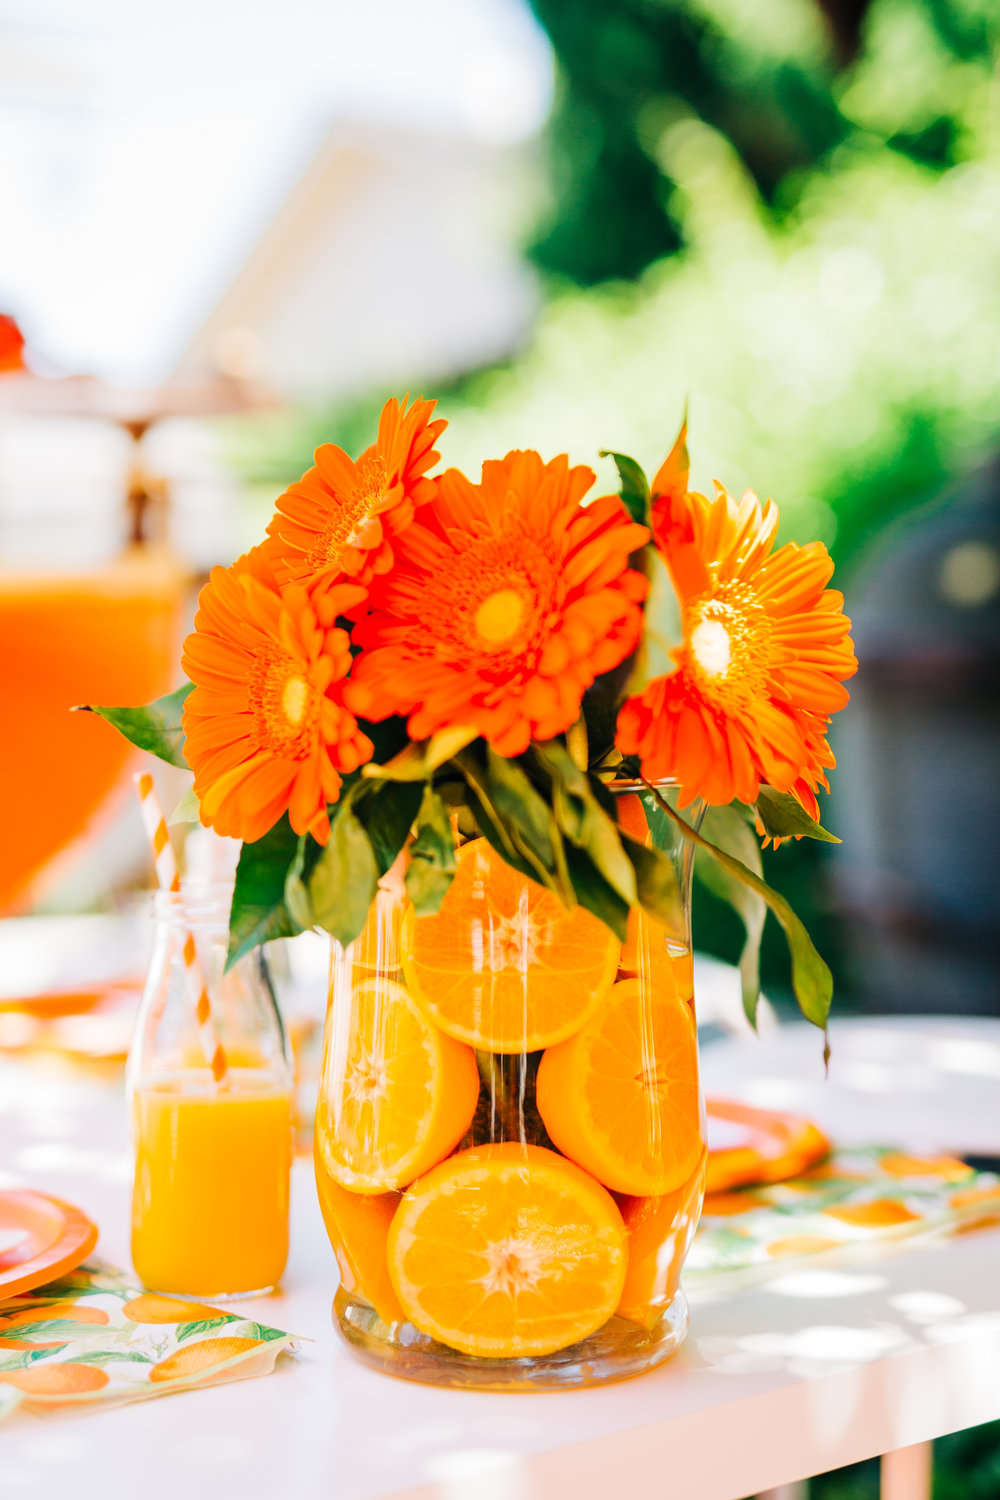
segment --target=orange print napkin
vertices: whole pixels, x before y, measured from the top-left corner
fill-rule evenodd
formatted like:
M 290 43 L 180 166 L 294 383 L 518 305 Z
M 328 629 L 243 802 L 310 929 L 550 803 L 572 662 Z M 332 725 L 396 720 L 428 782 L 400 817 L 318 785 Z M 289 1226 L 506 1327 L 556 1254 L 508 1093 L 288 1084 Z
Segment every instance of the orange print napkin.
M 799 1257 L 851 1248 L 870 1251 L 901 1239 L 952 1232 L 978 1224 L 1000 1222 L 1000 1175 L 977 1171 L 959 1159 L 945 1156 L 922 1157 L 883 1147 L 835 1150 L 823 1163 L 790 1180 L 775 1184 L 707 1194 L 699 1228 L 685 1265 L 684 1282 L 690 1289 L 728 1273 L 741 1278 L 763 1276 Z
M 0 1420 L 20 1405 L 38 1413 L 120 1403 L 270 1373 L 279 1355 L 295 1349 L 293 1335 L 221 1309 L 164 1295 L 137 1291 L 119 1271 L 93 1259 L 55 1282 L 0 1303 Z

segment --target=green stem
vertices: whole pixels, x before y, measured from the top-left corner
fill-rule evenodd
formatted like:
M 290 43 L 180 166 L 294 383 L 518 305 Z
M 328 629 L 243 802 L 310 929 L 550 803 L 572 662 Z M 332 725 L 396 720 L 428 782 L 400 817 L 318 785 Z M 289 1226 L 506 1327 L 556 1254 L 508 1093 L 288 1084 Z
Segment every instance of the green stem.
M 816 949 L 805 927 L 787 901 L 737 859 L 711 843 L 675 810 L 652 783 L 639 774 L 643 784 L 687 840 L 705 851 L 735 878 L 759 895 L 778 919 L 785 933 L 792 962 L 792 980 L 796 998 L 804 1017 L 824 1031 L 824 1058 L 829 1059 L 827 1020 L 833 993 L 833 982 L 830 970 Z

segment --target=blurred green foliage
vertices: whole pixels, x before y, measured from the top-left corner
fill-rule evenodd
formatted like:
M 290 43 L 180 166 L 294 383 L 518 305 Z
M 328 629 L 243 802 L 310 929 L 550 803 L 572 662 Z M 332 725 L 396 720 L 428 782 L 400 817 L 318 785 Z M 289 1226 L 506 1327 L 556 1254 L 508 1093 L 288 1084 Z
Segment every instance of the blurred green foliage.
M 969 92 L 982 92 L 984 68 L 997 39 L 998 11 L 992 0 L 892 0 L 871 6 L 860 63 L 844 71 L 835 33 L 812 0 L 534 0 L 531 6 L 551 37 L 559 62 L 558 91 L 549 131 L 552 196 L 548 219 L 531 250 L 540 267 L 584 285 L 616 277 L 631 277 L 683 241 L 683 232 L 662 213 L 671 185 L 680 183 L 660 148 L 665 129 L 683 119 L 698 118 L 725 136 L 736 149 L 764 200 L 779 214 L 795 201 L 803 175 L 860 129 L 916 160 L 941 168 L 965 158 Z M 830 17 L 866 10 L 868 6 L 826 0 Z
M 636 277 L 648 264 L 682 244 L 682 231 L 664 211 L 670 180 L 658 150 L 664 129 L 682 119 L 698 117 L 732 141 L 765 198 L 772 199 L 790 171 L 809 166 L 839 142 L 849 128 L 832 97 L 833 68 L 821 14 L 810 0 L 741 0 L 549 0 L 532 0 L 532 8 L 551 38 L 558 60 L 557 94 L 549 131 L 552 200 L 546 222 L 530 250 L 540 267 L 586 286 L 615 277 Z
M 1000 1422 L 992 1422 L 944 1437 L 935 1442 L 932 1500 L 995 1500 L 1000 1494 Z M 879 1462 L 875 1459 L 816 1477 L 809 1483 L 809 1500 L 879 1500 Z
M 477 474 L 482 457 L 527 445 L 593 463 L 600 446 L 635 454 L 646 466 L 659 464 L 689 396 L 693 474 L 702 489 L 717 476 L 736 492 L 749 485 L 779 499 L 785 537 L 824 539 L 844 561 L 879 527 L 986 454 L 1000 434 L 1000 117 L 993 71 L 1000 21 L 996 0 L 873 0 L 856 61 L 839 71 L 815 0 L 536 0 L 560 53 L 560 100 L 552 123 L 554 217 L 536 252 L 554 266 L 554 233 L 565 247 L 561 268 L 585 283 L 614 271 L 619 278 L 593 286 L 554 285 L 529 347 L 510 363 L 434 385 L 450 422 L 446 459 Z M 243 465 L 272 490 L 301 472 L 316 442 L 332 439 L 355 451 L 369 439 L 382 393 L 258 424 L 243 442 Z M 593 152 L 566 122 L 579 95 L 600 125 Z M 423 389 L 421 372 L 401 371 L 402 382 Z M 612 466 L 598 464 L 602 485 L 614 485 Z

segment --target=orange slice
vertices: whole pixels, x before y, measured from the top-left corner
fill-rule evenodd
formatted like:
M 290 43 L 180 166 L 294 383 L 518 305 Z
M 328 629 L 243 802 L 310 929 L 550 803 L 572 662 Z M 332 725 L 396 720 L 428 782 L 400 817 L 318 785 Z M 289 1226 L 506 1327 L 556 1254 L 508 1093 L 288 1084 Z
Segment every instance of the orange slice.
M 410 990 L 438 1026 L 454 1037 L 489 1052 L 512 1053 L 542 1049 L 573 1035 L 592 1014 L 614 981 L 621 944 L 603 923 L 581 908 L 567 910 L 555 895 L 511 869 L 481 838 L 459 850 L 456 875 L 438 914 L 417 918 L 411 911 L 403 922 L 402 963 Z
M 545 1148 L 510 1143 L 461 1152 L 426 1175 L 406 1193 L 390 1228 L 388 1250 L 390 1274 L 401 1304 L 415 1326 L 450 1347 L 471 1355 L 507 1358 L 551 1353 L 585 1338 L 604 1324 L 620 1299 L 627 1264 L 623 1221 L 610 1195 L 581 1170 Z
M 323 1167 L 340 1185 L 361 1193 L 380 1193 L 404 1186 L 451 1151 L 469 1127 L 476 1108 L 480 1081 L 473 1051 L 433 1028 L 404 987 L 387 978 L 372 978 L 356 986 L 351 1007 L 332 1006 L 329 1020 L 315 1136 Z
M 341 1282 L 347 1292 L 359 1295 L 369 1302 L 384 1322 L 391 1323 L 405 1317 L 389 1277 L 386 1249 L 390 1225 L 400 1199 L 396 1194 L 373 1195 L 353 1193 L 340 1186 L 324 1168 L 318 1151 L 316 1157 L 316 1176 L 319 1200 L 324 1222 L 340 1268 Z
M 628 1267 L 621 1299 L 617 1309 L 618 1315 L 649 1329 L 653 1328 L 673 1300 L 678 1289 L 682 1267 L 697 1227 L 704 1188 L 706 1157 L 704 1152 L 692 1176 L 670 1193 L 655 1198 L 620 1196 L 618 1204 L 628 1236 Z
M 701 1128 L 695 1023 L 689 1008 L 674 992 L 652 995 L 640 981 L 632 978 L 616 984 L 585 1028 L 568 1041 L 546 1051 L 539 1065 L 535 1099 L 547 1131 L 557 1148 L 615 1192 L 656 1198 L 674 1189 L 693 1173 L 703 1148 Z
M 629 912 L 627 936 L 619 961 L 619 978 L 635 977 L 652 986 L 654 994 L 665 988 L 675 990 L 689 1005 L 693 1004 L 694 994 L 692 953 L 678 939 L 670 937 L 667 928 L 650 917 L 638 906 Z

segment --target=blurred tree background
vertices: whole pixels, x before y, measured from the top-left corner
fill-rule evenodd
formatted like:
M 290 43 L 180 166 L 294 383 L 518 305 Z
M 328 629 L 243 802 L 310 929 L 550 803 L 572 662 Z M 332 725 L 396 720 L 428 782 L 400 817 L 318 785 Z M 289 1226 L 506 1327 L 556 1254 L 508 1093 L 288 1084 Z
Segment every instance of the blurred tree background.
M 476 473 L 483 456 L 529 445 L 594 464 L 597 448 L 613 447 L 655 467 L 672 440 L 685 400 L 690 400 L 693 479 L 704 490 L 716 475 L 735 493 L 747 485 L 774 495 L 782 509 L 782 538 L 825 540 L 834 553 L 850 607 L 851 576 L 873 538 L 988 460 L 1000 440 L 1000 115 L 996 71 L 1000 8 L 993 0 L 563 0 L 531 0 L 557 55 L 556 96 L 544 148 L 545 204 L 527 252 L 539 271 L 545 303 L 528 345 L 503 365 L 431 382 L 449 419 L 448 460 Z M 316 443 L 332 439 L 357 452 L 368 440 L 382 390 L 330 409 L 303 410 L 257 426 L 239 445 L 243 469 L 268 497 L 300 473 Z M 839 1004 L 851 1003 L 852 979 L 845 921 L 830 900 L 826 849 L 806 842 L 768 856 L 768 878 L 791 897 L 836 969 Z M 731 912 L 700 891 L 696 909 L 696 943 L 729 959 L 739 951 L 740 926 Z M 784 944 L 770 932 L 762 955 L 765 986 L 780 1001 L 788 986 Z M 426 374 L 406 369 L 400 382 L 423 390 Z M 837 784 L 826 821 L 838 828 Z M 610 489 L 614 475 L 597 462 L 601 481 Z

